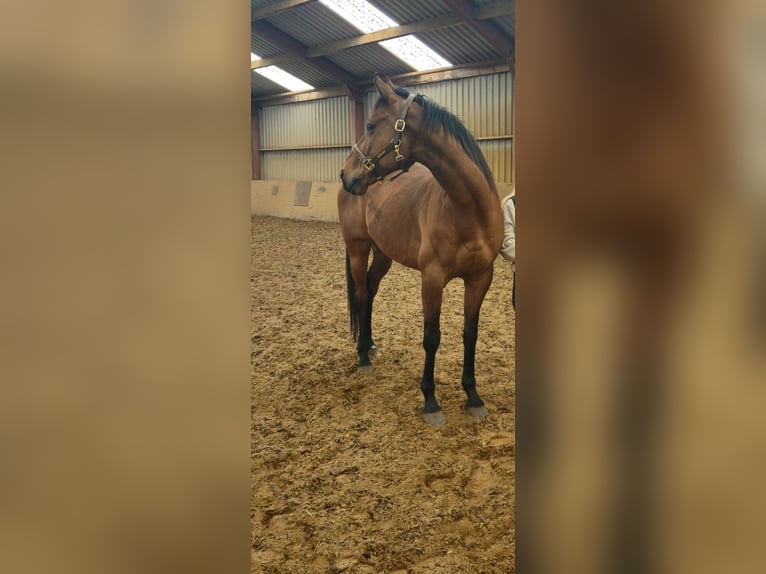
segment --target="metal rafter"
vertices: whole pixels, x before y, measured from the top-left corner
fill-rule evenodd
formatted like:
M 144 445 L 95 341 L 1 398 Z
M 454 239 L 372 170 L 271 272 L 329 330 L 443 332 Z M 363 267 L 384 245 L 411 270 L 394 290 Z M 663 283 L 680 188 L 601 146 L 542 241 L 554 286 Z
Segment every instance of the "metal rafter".
M 278 64 L 297 59 L 339 83 L 342 91 L 356 101 L 361 97 L 360 89 L 365 83 L 323 56 L 354 47 L 379 42 L 384 40 L 453 26 L 464 22 L 477 32 L 488 44 L 504 58 L 504 62 L 485 62 L 455 67 L 455 77 L 460 77 L 471 69 L 486 68 L 488 63 L 493 68 L 504 67 L 515 74 L 515 42 L 491 23 L 485 20 L 514 13 L 514 0 L 498 0 L 494 3 L 475 7 L 467 0 L 442 0 L 456 13 L 448 14 L 312 47 L 308 47 L 269 23 L 262 20 L 276 14 L 317 0 L 282 0 L 251 12 L 251 29 L 253 33 L 264 38 L 281 49 L 284 53 L 251 62 L 251 70 Z M 413 77 L 446 77 L 453 74 L 449 70 L 435 70 L 424 73 L 416 72 L 398 76 L 401 81 Z M 318 97 L 328 97 L 323 93 L 329 90 L 317 90 Z M 294 96 L 288 93 L 286 97 L 293 99 L 304 95 Z M 339 92 L 331 88 L 332 93 Z
M 509 71 L 509 67 L 504 60 L 492 60 L 426 71 L 409 72 L 397 75 L 391 76 L 392 81 L 398 85 L 403 86 L 472 77 Z M 308 92 L 278 94 L 251 99 L 251 105 L 256 108 L 266 105 L 270 105 L 301 102 L 340 96 L 347 94 L 345 88 L 331 87 Z M 370 79 L 359 81 L 353 86 L 359 99 L 363 97 L 365 92 L 374 87 Z
M 513 42 L 503 33 L 490 22 L 481 21 L 473 16 L 474 8 L 468 0 L 442 0 L 444 4 L 451 8 L 499 54 L 511 62 L 515 59 L 515 50 Z
M 459 15 L 447 14 L 441 16 L 403 25 L 388 28 L 373 32 L 320 45 L 309 49 L 307 54 L 311 57 L 335 53 L 350 48 L 400 37 L 411 34 L 420 33 L 460 24 L 462 20 Z
M 356 95 L 351 87 L 358 79 L 324 57 L 311 58 L 307 56 L 308 48 L 291 36 L 265 21 L 251 22 L 251 31 L 258 36 L 262 37 L 298 60 L 314 68 L 343 86 L 353 99 Z
M 477 20 L 488 19 L 513 14 L 515 10 L 514 5 L 514 0 L 498 0 L 491 4 L 474 7 L 472 11 L 472 17 Z
M 336 53 L 346 49 L 379 42 L 385 40 L 449 27 L 465 22 L 460 14 L 445 14 L 440 16 L 344 39 L 319 45 L 306 49 L 306 56 L 310 58 Z M 473 8 L 470 16 L 475 20 L 483 20 L 513 13 L 513 0 L 499 0 L 498 2 Z M 289 55 L 282 54 L 253 62 L 250 68 L 255 69 L 272 65 L 278 65 L 293 58 Z
M 317 0 L 281 0 L 271 4 L 251 11 L 251 22 L 254 22 L 268 18 L 278 14 L 284 11 L 301 5 L 315 2 Z
M 281 64 L 295 59 L 294 57 L 288 54 L 280 54 L 275 56 L 259 59 L 260 60 L 251 61 L 251 69 L 253 70 L 270 66 L 274 65 L 278 66 Z

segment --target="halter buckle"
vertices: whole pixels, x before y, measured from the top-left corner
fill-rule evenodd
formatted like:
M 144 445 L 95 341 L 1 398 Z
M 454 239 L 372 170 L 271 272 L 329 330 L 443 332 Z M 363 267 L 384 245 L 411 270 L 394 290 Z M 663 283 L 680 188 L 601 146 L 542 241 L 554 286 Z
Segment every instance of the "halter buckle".
M 375 167 L 375 163 L 370 159 L 369 158 L 364 161 L 363 165 L 368 171 L 372 171 Z
M 400 133 L 403 132 L 406 126 L 406 123 L 404 119 L 397 119 L 394 126 L 395 131 Z

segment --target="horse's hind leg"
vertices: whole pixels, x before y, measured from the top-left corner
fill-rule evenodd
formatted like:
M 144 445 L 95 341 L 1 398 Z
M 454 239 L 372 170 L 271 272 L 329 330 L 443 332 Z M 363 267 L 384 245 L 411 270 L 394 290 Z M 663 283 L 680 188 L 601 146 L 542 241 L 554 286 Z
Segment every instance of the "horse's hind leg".
M 375 344 L 372 335 L 372 316 L 373 302 L 383 276 L 388 272 L 393 261 L 379 250 L 378 246 L 372 244 L 373 257 L 373 261 L 367 273 L 367 283 L 368 301 L 366 309 L 366 317 L 364 323 L 366 325 L 370 342 L 369 355 L 373 357 L 379 355 L 379 349 Z
M 461 381 L 467 396 L 466 408 L 475 418 L 483 419 L 488 416 L 488 412 L 476 389 L 475 367 L 475 351 L 478 334 L 478 324 L 481 305 L 492 281 L 494 267 L 490 266 L 486 272 L 465 282 L 464 315 L 464 329 L 463 333 L 464 353 L 463 371 Z

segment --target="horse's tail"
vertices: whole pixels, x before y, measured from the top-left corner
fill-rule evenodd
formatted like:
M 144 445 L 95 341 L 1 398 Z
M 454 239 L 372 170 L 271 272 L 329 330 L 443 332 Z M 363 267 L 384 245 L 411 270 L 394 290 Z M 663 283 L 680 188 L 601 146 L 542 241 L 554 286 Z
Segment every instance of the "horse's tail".
M 346 273 L 347 289 L 348 305 L 350 321 L 350 329 L 355 342 L 357 341 L 359 333 L 359 318 L 356 304 L 355 303 L 355 286 L 351 270 L 350 255 L 346 249 Z

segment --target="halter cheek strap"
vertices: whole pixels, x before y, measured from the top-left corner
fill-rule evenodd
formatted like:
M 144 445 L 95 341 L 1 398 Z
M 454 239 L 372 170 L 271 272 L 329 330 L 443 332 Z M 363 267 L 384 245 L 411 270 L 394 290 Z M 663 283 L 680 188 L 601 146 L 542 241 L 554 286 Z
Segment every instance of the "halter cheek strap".
M 409 169 L 404 157 L 400 152 L 401 136 L 406 127 L 406 118 L 410 106 L 415 97 L 415 94 L 409 94 L 406 100 L 399 119 L 394 124 L 395 135 L 389 144 L 383 149 L 372 157 L 366 156 L 359 148 L 357 144 L 352 145 L 352 151 L 366 169 L 374 173 L 377 163 L 384 157 L 391 152 L 395 152 L 395 159 L 402 172 L 394 177 L 397 177 Z M 378 176 L 379 181 L 384 176 Z

